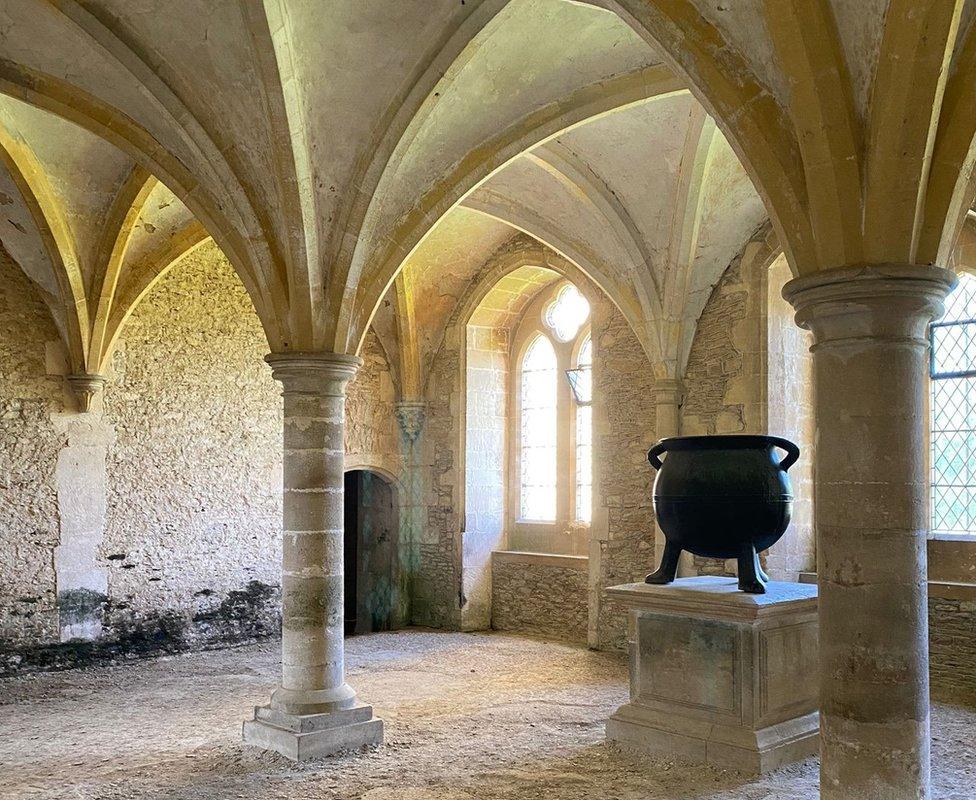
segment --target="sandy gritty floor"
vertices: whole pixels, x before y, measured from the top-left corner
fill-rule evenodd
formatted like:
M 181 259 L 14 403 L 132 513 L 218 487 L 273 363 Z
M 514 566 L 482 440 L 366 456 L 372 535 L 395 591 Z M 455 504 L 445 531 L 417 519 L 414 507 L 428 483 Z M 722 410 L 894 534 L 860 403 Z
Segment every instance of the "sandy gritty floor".
M 386 722 L 386 744 L 377 750 L 338 757 L 315 764 L 296 765 L 279 756 L 242 746 L 239 725 L 254 704 L 266 702 L 279 668 L 277 643 L 76 671 L 26 676 L 0 682 L 0 799 L 62 800 L 275 800 L 297 798 L 386 800 L 561 799 L 788 800 L 817 797 L 817 763 L 811 759 L 760 779 L 626 753 L 604 741 L 605 718 L 626 699 L 626 665 L 620 656 L 591 652 L 575 646 L 500 634 L 465 634 L 411 630 L 348 640 L 348 679 Z M 976 799 L 976 711 L 941 705 L 935 708 L 933 725 L 934 797 L 940 800 Z

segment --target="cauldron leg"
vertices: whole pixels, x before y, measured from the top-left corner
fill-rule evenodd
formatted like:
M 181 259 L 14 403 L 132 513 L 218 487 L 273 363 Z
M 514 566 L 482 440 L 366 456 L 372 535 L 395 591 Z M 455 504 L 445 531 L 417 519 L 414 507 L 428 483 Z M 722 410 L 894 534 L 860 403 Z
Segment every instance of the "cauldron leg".
M 652 584 L 667 584 L 673 582 L 676 574 L 682 549 L 669 541 L 666 541 L 664 551 L 660 566 L 656 571 L 646 576 L 645 583 Z
M 758 554 L 753 545 L 749 544 L 743 547 L 738 558 L 738 585 L 740 590 L 748 593 L 761 594 L 766 592 L 765 583 L 761 575 L 765 575 L 759 563 Z

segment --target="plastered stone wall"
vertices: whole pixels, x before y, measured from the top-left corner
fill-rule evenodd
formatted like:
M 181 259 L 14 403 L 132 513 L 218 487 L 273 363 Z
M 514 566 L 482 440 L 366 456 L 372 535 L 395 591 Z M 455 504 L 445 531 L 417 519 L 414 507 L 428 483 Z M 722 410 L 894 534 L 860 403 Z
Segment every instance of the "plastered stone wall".
M 510 553 L 496 553 L 492 560 L 492 586 L 491 627 L 496 630 L 518 631 L 581 643 L 586 643 L 588 622 L 587 602 L 588 590 L 588 558 L 572 556 L 545 556 Z
M 281 393 L 263 359 L 269 348 L 250 300 L 227 260 L 209 243 L 182 259 L 147 295 L 124 327 L 104 393 L 89 414 L 77 414 L 58 374 L 64 371 L 56 332 L 31 284 L 7 257 L 0 258 L 0 606 L 0 669 L 28 669 L 78 664 L 94 658 L 184 650 L 249 640 L 279 631 L 281 448 Z M 372 332 L 363 347 L 364 367 L 348 391 L 347 463 L 378 468 L 398 480 L 403 464 L 393 408 L 396 390 L 386 356 Z
M 510 341 L 509 330 L 470 323 L 466 328 L 465 484 L 465 528 L 462 557 L 464 605 L 462 624 L 475 629 L 489 627 L 492 611 L 491 552 L 505 546 L 507 460 L 506 455 L 506 435 L 510 422 L 508 414 L 508 394 L 510 387 L 509 353 Z
M 813 494 L 813 468 L 816 430 L 813 405 L 814 375 L 812 352 L 813 338 L 811 333 L 800 328 L 794 323 L 794 310 L 782 296 L 782 287 L 793 277 L 785 257 L 781 256 L 769 267 L 767 289 L 767 432 L 795 441 L 801 451 L 800 459 L 789 471 L 795 497 L 792 519 L 788 531 L 766 555 L 765 568 L 774 580 L 798 581 L 800 573 L 816 570 L 816 557 Z
M 593 429 L 594 498 L 589 573 L 589 643 L 594 647 L 620 649 L 626 646 L 626 611 L 606 597 L 605 587 L 642 580 L 653 567 L 654 519 L 652 503 L 653 473 L 646 459 L 647 451 L 657 439 L 655 432 L 654 380 L 651 366 L 640 344 L 619 311 L 605 299 L 593 308 L 594 380 Z
M 51 417 L 60 410 L 62 399 L 61 379 L 47 376 L 45 366 L 46 343 L 56 341 L 58 334 L 40 295 L 9 256 L 0 247 L 0 670 L 19 661 L 15 651 L 58 639 L 57 591 L 52 553 L 60 535 L 55 470 L 62 442 Z

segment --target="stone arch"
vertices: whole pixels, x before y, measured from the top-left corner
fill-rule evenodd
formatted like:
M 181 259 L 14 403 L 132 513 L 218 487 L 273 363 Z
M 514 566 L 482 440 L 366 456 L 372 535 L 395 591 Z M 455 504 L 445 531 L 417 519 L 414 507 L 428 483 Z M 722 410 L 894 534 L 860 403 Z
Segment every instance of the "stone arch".
M 260 265 L 267 253 L 255 252 L 248 240 L 255 234 L 243 235 L 224 212 L 222 203 L 211 195 L 184 163 L 131 118 L 77 87 L 50 75 L 40 73 L 5 59 L 0 59 L 0 92 L 60 117 L 81 127 L 113 145 L 126 154 L 137 164 L 167 185 L 215 239 L 234 267 L 252 298 L 270 342 L 284 342 L 285 297 L 280 276 L 262 270 Z
M 360 345 L 377 306 L 407 259 L 418 248 L 440 220 L 489 178 L 528 150 L 573 128 L 624 108 L 687 91 L 669 69 L 656 65 L 619 76 L 610 83 L 584 87 L 568 100 L 534 115 L 494 137 L 491 143 L 478 149 L 478 158 L 467 160 L 444 181 L 428 193 L 425 206 L 402 221 L 395 234 L 388 237 L 390 248 L 377 259 L 381 266 L 367 284 L 346 286 L 346 294 L 357 301 L 348 303 L 349 313 L 337 332 L 337 348 L 348 338 Z

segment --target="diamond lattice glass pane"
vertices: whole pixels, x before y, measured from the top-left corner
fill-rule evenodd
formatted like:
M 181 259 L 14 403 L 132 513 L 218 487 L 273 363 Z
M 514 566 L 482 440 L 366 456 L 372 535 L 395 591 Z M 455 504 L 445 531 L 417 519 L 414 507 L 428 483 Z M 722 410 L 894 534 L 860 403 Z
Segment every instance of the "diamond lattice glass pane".
M 976 370 L 976 324 L 965 321 L 976 319 L 976 278 L 964 274 L 957 289 L 947 299 L 943 324 L 932 326 L 933 365 L 931 385 L 931 428 L 930 432 L 931 490 L 932 530 L 948 533 L 976 533 L 976 377 L 943 377 L 947 373 L 962 373 Z
M 592 402 L 592 368 L 588 366 L 583 366 L 566 372 L 576 401 L 580 403 L 588 403 Z
M 955 373 L 976 371 L 976 323 L 955 323 L 957 324 L 932 326 L 933 360 L 933 376 Z
M 591 518 L 592 474 L 592 406 L 581 406 L 577 408 L 576 431 L 576 520 L 584 522 L 589 522 Z
M 936 531 L 952 533 L 965 533 L 971 530 L 969 523 L 969 507 L 971 500 L 971 489 L 964 487 L 934 487 L 934 501 L 935 517 L 933 521 L 933 526 Z
M 932 438 L 932 457 L 933 483 L 937 485 L 951 485 L 956 486 L 965 485 L 968 481 L 968 434 L 964 432 L 934 432 Z
M 950 322 L 976 318 L 976 277 L 963 272 L 959 277 L 959 282 L 957 286 L 945 301 L 945 312 L 939 321 Z
M 551 343 L 545 336 L 539 335 L 532 342 L 524 354 L 521 365 L 519 406 L 520 420 L 520 444 L 519 461 L 520 483 L 520 518 L 544 521 L 555 520 L 556 508 L 557 372 L 557 359 Z
M 933 431 L 951 431 L 973 428 L 967 422 L 970 416 L 969 410 L 972 406 L 969 389 L 969 379 L 963 378 L 949 378 L 932 381 L 932 425 Z

